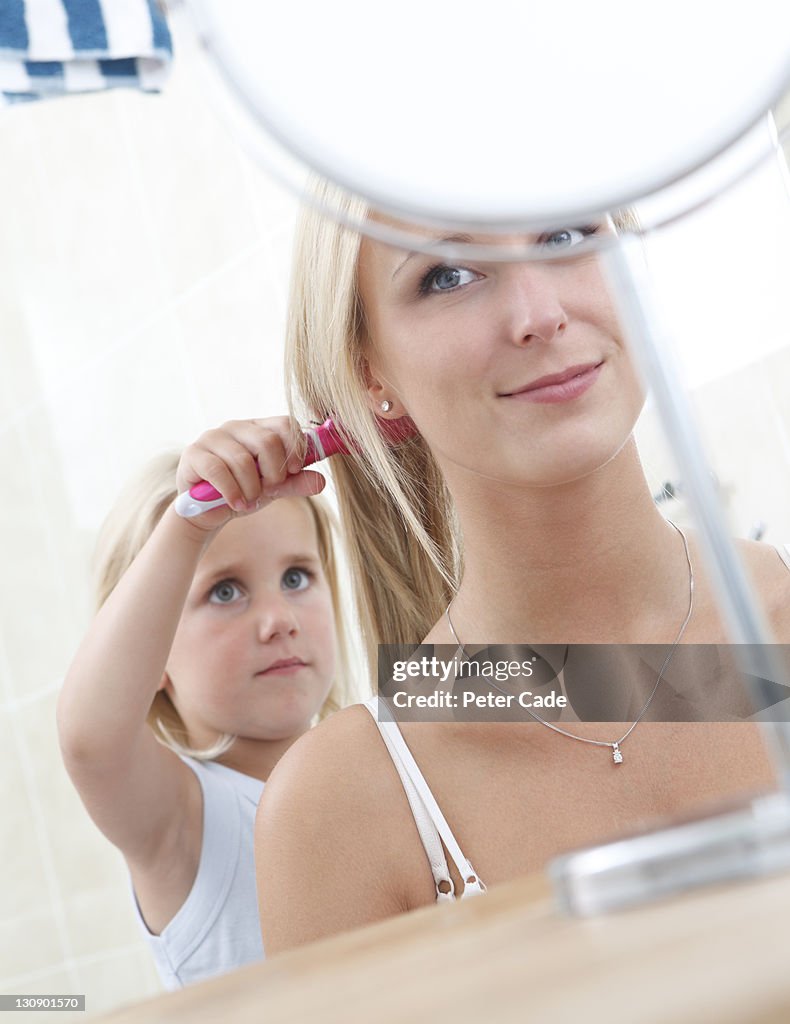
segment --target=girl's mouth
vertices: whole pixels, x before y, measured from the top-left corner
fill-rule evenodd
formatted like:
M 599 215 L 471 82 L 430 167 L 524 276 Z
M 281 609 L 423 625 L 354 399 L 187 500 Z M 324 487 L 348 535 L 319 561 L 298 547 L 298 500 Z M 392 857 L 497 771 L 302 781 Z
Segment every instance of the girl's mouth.
M 289 675 L 294 674 L 306 666 L 305 662 L 298 658 L 281 659 L 274 662 L 265 669 L 264 669 L 255 674 L 261 676 L 270 675 Z

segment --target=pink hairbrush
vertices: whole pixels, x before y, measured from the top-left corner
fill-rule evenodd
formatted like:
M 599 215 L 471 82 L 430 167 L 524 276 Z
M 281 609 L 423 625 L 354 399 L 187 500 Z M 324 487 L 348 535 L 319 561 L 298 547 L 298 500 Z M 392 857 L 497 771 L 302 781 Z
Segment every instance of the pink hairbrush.
M 348 454 L 352 449 L 341 435 L 332 419 L 328 418 L 324 423 L 317 427 L 304 430 L 307 440 L 307 451 L 303 468 L 336 454 Z M 206 511 L 226 504 L 225 499 L 208 481 L 199 481 L 186 492 L 179 494 L 175 502 L 175 510 L 181 517 L 190 518 L 199 515 Z M 392 446 L 396 445 L 415 435 L 417 431 L 413 421 L 406 416 L 396 420 L 379 420 L 380 433 L 387 443 Z

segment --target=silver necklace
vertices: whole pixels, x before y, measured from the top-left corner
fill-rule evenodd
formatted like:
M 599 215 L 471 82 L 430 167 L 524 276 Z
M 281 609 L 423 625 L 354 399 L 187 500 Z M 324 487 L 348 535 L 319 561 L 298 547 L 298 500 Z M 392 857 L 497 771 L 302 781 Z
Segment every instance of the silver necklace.
M 675 640 L 660 669 L 653 689 L 637 717 L 623 735 L 617 741 L 605 741 L 586 738 L 567 731 L 545 720 L 528 708 L 525 709 L 536 721 L 550 729 L 569 738 L 593 745 L 611 747 L 614 764 L 623 764 L 623 757 L 620 747 L 629 736 L 646 713 L 656 693 L 664 672 L 672 657 L 677 646 L 681 639 L 692 616 L 694 592 L 694 574 L 686 534 L 674 523 L 668 520 L 682 538 L 689 576 L 689 600 L 688 609 Z M 464 657 L 469 660 L 466 651 L 455 630 L 450 615 L 451 601 L 444 613 L 452 635 Z

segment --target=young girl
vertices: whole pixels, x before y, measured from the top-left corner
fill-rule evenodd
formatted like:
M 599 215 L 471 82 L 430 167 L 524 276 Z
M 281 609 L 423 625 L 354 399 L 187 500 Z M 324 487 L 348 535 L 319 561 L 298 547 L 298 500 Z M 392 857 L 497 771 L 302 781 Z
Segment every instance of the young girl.
M 568 225 L 532 239 L 539 248 L 565 252 L 558 262 L 444 264 L 428 254 L 398 251 L 307 213 L 303 221 L 294 270 L 289 359 L 303 416 L 318 420 L 332 412 L 365 454 L 333 461 L 332 470 L 350 543 L 362 628 L 373 664 L 378 643 L 450 645 L 461 657 L 471 644 L 721 644 L 728 640 L 693 532 L 683 533 L 660 516 L 644 477 L 632 434 L 644 397 L 595 255 L 582 245 L 586 234 L 612 232 L 610 222 L 583 228 Z M 262 800 L 257 823 L 256 856 L 260 880 L 276 877 L 277 887 L 260 909 L 265 944 L 270 953 L 441 899 L 467 895 L 538 869 L 560 851 L 607 839 L 619 831 L 735 793 L 772 786 L 774 773 L 754 722 L 649 721 L 652 678 L 639 700 L 633 701 L 628 678 L 612 680 L 620 716 L 609 722 L 578 721 L 548 729 L 545 722 L 377 722 L 375 705 L 348 709 L 303 738 L 279 764 Z M 790 641 L 790 556 L 766 544 L 736 542 L 778 643 Z M 418 436 L 396 448 L 382 445 L 376 423 L 405 417 L 412 419 Z M 346 203 L 351 224 L 366 214 L 361 203 Z
M 279 757 L 313 722 L 348 702 L 349 695 L 330 514 L 318 493 L 326 483 L 320 473 L 301 471 L 302 436 L 288 419 L 231 422 L 203 435 L 180 456 L 162 455 L 128 489 L 105 525 L 100 547 L 99 611 L 66 677 L 58 707 L 58 726 L 65 764 L 91 817 L 127 860 L 139 914 L 165 985 L 172 989 L 263 957 L 256 903 L 252 845 L 253 818 L 261 791 Z M 174 513 L 173 498 L 200 479 L 210 480 L 229 504 L 188 520 Z

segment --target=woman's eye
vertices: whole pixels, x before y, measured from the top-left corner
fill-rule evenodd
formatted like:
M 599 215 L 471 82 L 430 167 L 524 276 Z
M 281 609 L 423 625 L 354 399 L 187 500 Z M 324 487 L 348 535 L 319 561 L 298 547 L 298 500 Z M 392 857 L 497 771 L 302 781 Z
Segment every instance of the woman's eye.
M 209 595 L 209 600 L 211 603 L 224 604 L 229 604 L 241 596 L 241 590 L 236 584 L 227 580 L 218 583 L 213 586 Z
M 308 571 L 297 568 L 290 568 L 282 575 L 282 583 L 283 589 L 290 590 L 301 590 L 305 589 L 309 586 L 311 579 L 311 575 Z
M 544 235 L 538 240 L 538 244 L 550 250 L 559 250 L 573 247 L 581 243 L 587 237 L 596 233 L 598 229 L 596 225 L 582 228 L 568 228 L 560 230 Z
M 423 278 L 420 284 L 421 293 L 449 292 L 457 289 L 478 279 L 479 275 L 468 269 L 443 265 L 430 269 Z

